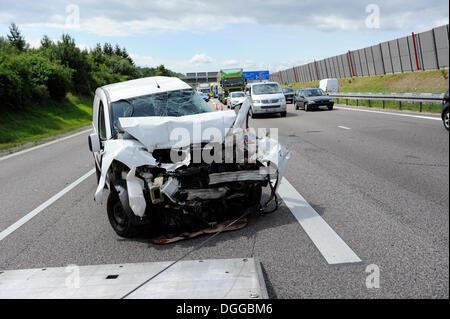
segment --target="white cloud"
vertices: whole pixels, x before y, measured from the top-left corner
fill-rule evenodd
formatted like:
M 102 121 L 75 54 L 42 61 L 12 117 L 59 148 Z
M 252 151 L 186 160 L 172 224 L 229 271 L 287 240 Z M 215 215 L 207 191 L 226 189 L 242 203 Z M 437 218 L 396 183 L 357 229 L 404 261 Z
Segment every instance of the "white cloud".
M 205 71 L 205 69 L 213 69 L 207 71 L 213 71 L 215 68 L 215 60 L 205 54 L 198 54 L 194 55 L 191 59 L 187 60 L 183 60 L 163 59 L 131 53 L 130 54 L 131 58 L 132 58 L 137 66 L 146 67 L 155 67 L 162 64 L 168 68 L 175 71 L 180 72 L 201 71 Z
M 244 60 L 234 59 L 220 60 L 210 57 L 203 53 L 194 55 L 190 60 L 181 60 L 159 59 L 154 57 L 135 54 L 130 54 L 130 55 L 137 65 L 143 67 L 154 67 L 163 64 L 170 69 L 175 71 L 184 73 L 189 72 L 195 72 L 206 71 L 204 72 L 217 71 L 220 69 L 237 67 L 242 68 L 247 71 L 268 70 L 271 72 L 275 72 L 292 66 L 311 62 L 308 60 L 303 60 L 289 61 L 282 63 L 272 65 L 261 63 L 251 60 Z
M 227 60 L 223 61 L 223 65 L 227 66 L 228 67 L 238 66 L 239 65 L 239 61 L 235 59 L 229 59 L 231 60 Z
M 359 0 L 349 0 L 345 1 L 325 0 L 318 1 L 308 0 L 304 1 L 286 0 L 247 1 L 233 0 L 214 2 L 203 0 L 190 1 L 186 0 L 159 0 L 147 1 L 129 0 L 125 2 L 100 0 L 94 2 L 86 0 L 45 0 L 29 2 L 0 0 L 0 23 L 9 24 L 12 20 L 21 25 L 52 27 L 64 29 L 75 28 L 102 36 L 126 36 L 151 32 L 170 32 L 185 31 L 205 33 L 221 29 L 232 24 L 247 23 L 263 25 L 297 26 L 309 29 L 328 31 L 357 31 L 366 29 L 364 22 L 368 14 L 365 10 L 367 3 Z M 425 26 L 429 28 L 443 22 L 448 24 L 448 2 L 444 0 L 423 1 L 419 0 L 379 0 L 375 3 L 380 7 L 381 29 L 390 30 L 414 31 L 416 26 Z M 67 26 L 65 22 L 67 17 L 66 6 L 73 3 L 79 6 L 80 24 L 76 26 Z
M 30 40 L 26 40 L 26 41 L 30 46 L 30 47 L 34 49 L 38 49 L 40 47 L 41 43 L 40 44 L 40 39 L 32 39 Z
M 209 64 L 215 61 L 214 60 L 214 59 L 210 57 L 203 53 L 199 54 L 197 54 L 192 57 L 189 62 L 195 65 Z

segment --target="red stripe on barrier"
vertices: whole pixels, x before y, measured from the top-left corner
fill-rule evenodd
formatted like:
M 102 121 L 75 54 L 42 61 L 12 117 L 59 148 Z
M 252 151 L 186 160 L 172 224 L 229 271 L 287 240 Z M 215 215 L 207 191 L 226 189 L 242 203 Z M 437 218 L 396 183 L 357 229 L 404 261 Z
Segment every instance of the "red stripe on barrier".
M 349 49 L 348 51 L 348 55 L 351 67 L 352 75 L 352 76 L 356 76 L 355 75 L 353 64 L 351 55 L 351 51 Z
M 316 72 L 316 77 L 318 81 L 319 79 L 319 75 L 317 67 L 317 64 L 315 60 L 314 61 L 315 70 Z
M 412 32 L 412 36 L 414 51 L 416 63 L 417 70 L 420 70 L 419 65 L 417 52 L 416 45 L 415 36 L 414 32 Z

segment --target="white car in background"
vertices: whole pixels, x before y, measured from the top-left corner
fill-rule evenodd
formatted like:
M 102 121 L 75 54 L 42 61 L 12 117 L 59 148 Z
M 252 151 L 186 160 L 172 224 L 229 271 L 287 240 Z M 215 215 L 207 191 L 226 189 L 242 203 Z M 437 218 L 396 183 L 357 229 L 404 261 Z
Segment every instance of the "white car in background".
M 227 107 L 233 109 L 238 105 L 242 104 L 245 101 L 246 97 L 244 92 L 240 91 L 236 92 L 231 92 L 227 100 Z
M 329 93 L 335 93 L 339 92 L 339 90 L 338 79 L 334 78 L 330 78 L 326 79 L 322 79 L 319 83 L 319 88 L 323 90 L 324 92 Z

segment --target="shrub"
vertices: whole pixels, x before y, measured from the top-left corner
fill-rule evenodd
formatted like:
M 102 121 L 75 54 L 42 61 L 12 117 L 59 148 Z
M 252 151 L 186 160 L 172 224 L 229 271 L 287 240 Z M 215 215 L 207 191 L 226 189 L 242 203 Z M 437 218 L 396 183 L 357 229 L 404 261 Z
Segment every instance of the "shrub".
M 71 81 L 73 70 L 69 68 L 65 67 L 61 65 L 53 64 L 49 70 L 48 76 L 47 85 L 50 95 L 53 99 L 60 100 L 64 98 L 69 91 L 71 87 Z
M 23 108 L 26 102 L 30 99 L 32 90 L 31 77 L 31 73 L 23 56 L 16 54 L 11 55 L 0 52 L 0 98 L 2 102 L 0 105 L 0 111 L 15 111 L 20 108 Z

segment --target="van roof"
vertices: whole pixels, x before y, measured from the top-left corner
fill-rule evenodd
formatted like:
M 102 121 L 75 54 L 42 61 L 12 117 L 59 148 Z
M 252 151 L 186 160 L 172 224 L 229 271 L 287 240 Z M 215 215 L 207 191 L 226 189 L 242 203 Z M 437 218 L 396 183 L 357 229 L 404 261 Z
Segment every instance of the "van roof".
M 251 83 L 247 84 L 247 88 L 248 87 L 256 85 L 273 84 L 280 84 L 277 82 L 258 82 L 256 83 Z
M 163 92 L 187 89 L 193 89 L 189 85 L 180 79 L 175 77 L 169 77 L 157 76 L 155 77 L 149 77 L 122 82 L 111 84 L 101 87 L 105 91 L 109 94 L 111 102 L 134 97 L 146 95 Z

